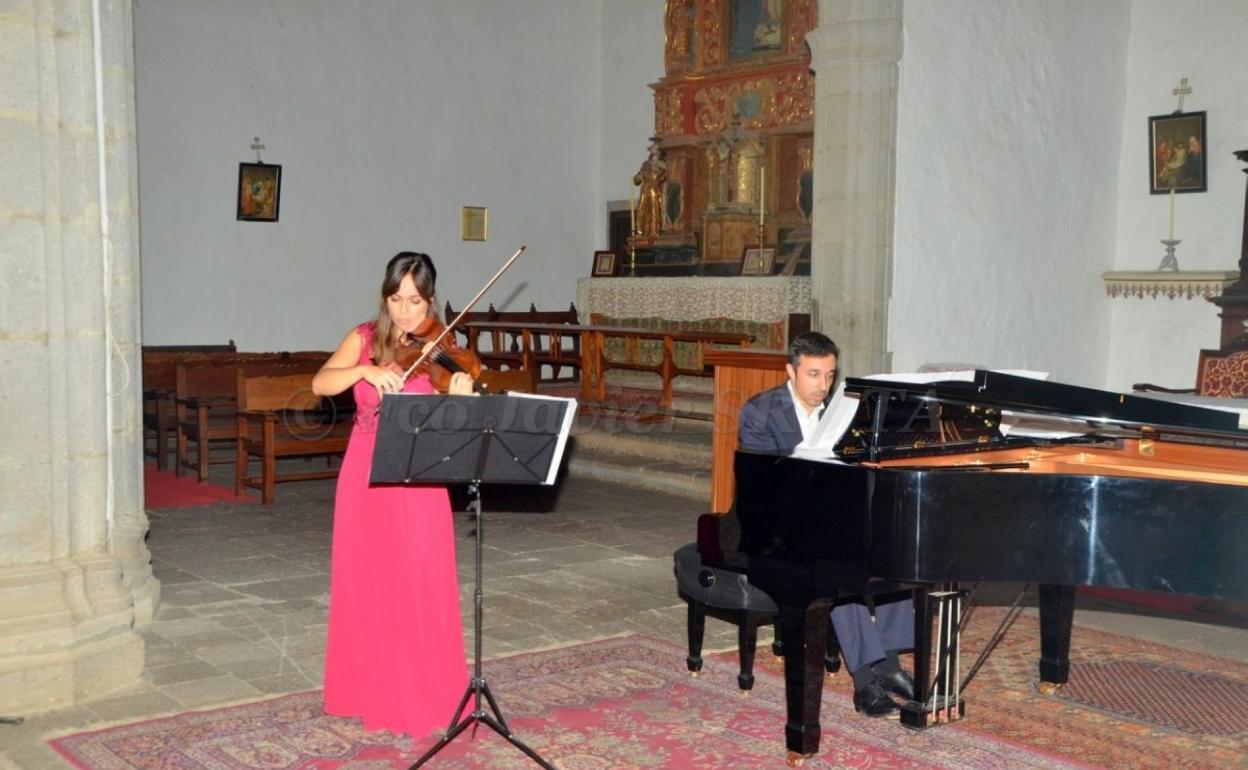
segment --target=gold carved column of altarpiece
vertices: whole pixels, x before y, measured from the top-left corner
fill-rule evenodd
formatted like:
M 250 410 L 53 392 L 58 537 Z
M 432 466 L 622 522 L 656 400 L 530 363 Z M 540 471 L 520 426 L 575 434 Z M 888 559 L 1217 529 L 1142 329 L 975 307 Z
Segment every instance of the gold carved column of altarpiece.
M 661 231 L 636 242 L 639 249 L 695 251 L 702 265 L 740 263 L 745 245 L 758 244 L 761 208 L 764 244 L 779 246 L 782 260 L 809 242 L 814 91 L 805 36 L 817 24 L 817 0 L 668 0 L 665 10 L 665 76 L 653 87 L 655 104 L 655 139 L 667 164 Z

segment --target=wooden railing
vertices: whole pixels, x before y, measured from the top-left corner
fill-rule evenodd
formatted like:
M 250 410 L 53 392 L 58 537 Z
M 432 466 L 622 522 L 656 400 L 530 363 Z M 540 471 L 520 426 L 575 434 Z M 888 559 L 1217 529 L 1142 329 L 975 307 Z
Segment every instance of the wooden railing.
M 581 399 L 603 401 L 606 397 L 606 372 L 615 369 L 649 372 L 659 375 L 662 387 L 661 408 L 670 408 L 672 401 L 672 381 L 678 375 L 709 376 L 704 360 L 704 355 L 716 346 L 748 347 L 753 341 L 753 335 L 739 333 L 691 330 L 663 330 L 591 325 L 505 322 L 472 322 L 462 325 L 468 336 L 468 347 L 485 356 L 479 349 L 482 336 L 492 339 L 501 335 L 520 338 L 519 363 L 521 368 L 535 372 L 543 365 L 576 365 L 580 370 Z M 678 343 L 691 344 L 693 348 L 692 361 L 682 364 L 678 362 L 675 350 Z M 659 354 L 656 360 L 648 360 L 643 351 L 644 342 L 657 343 Z M 573 338 L 577 344 L 564 344 L 567 338 Z

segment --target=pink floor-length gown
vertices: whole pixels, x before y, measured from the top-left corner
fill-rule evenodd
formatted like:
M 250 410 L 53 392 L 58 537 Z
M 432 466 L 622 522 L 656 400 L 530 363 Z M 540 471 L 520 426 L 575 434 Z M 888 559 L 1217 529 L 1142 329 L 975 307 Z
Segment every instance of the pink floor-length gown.
M 452 515 L 445 487 L 370 486 L 368 482 L 376 429 L 379 396 L 373 386 L 361 379 L 352 389 L 357 407 L 355 423 L 338 479 L 335 501 L 331 566 L 331 586 L 324 684 L 325 712 L 335 715 L 362 718 L 366 730 L 386 730 L 421 738 L 448 725 L 467 686 L 467 669 L 462 632 Z M 360 364 L 371 364 L 372 322 L 357 327 L 363 341 Z M 426 375 L 410 378 L 403 389 L 408 392 L 434 392 Z

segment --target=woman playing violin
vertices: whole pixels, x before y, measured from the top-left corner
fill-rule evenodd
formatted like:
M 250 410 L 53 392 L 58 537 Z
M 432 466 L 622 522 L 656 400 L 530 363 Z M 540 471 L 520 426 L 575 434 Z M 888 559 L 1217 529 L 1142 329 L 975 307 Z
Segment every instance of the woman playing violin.
M 333 396 L 351 387 L 356 403 L 355 423 L 340 472 L 336 491 L 331 564 L 331 587 L 324 683 L 325 711 L 335 715 L 362 718 L 366 730 L 387 730 L 422 738 L 441 726 L 468 684 L 462 632 L 452 519 L 446 488 L 368 484 L 381 395 L 388 392 L 431 393 L 435 391 L 425 368 L 405 379 L 395 357 L 410 340 L 410 336 L 434 320 L 436 270 L 428 255 L 404 251 L 389 261 L 381 288 L 378 317 L 351 330 L 313 380 L 314 393 Z M 472 393 L 472 376 L 460 371 L 449 376 L 448 393 L 463 395 Z

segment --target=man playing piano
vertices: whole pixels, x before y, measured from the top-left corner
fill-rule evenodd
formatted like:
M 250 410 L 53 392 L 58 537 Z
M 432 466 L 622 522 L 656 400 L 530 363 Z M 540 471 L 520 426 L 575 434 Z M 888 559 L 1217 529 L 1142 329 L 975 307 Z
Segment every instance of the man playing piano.
M 789 347 L 786 383 L 755 395 L 741 408 L 739 429 L 739 447 L 744 450 L 787 455 L 813 434 L 823 411 L 834 390 L 837 371 L 838 348 L 830 338 L 818 332 L 806 332 L 794 338 Z M 910 599 L 875 605 L 874 616 L 860 600 L 837 605 L 831 612 L 831 622 L 854 683 L 853 703 L 857 711 L 871 717 L 885 717 L 896 713 L 898 709 L 889 692 L 910 700 L 913 695 L 913 681 L 899 666 L 897 652 L 912 647 L 914 638 L 913 606 Z

